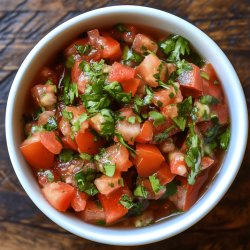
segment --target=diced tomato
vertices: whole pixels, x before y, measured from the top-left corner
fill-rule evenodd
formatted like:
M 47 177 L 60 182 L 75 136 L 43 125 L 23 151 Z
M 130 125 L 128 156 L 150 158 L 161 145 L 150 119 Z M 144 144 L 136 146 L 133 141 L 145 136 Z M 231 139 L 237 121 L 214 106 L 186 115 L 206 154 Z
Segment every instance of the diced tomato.
M 26 160 L 29 164 L 34 170 L 44 169 L 48 169 L 52 167 L 53 166 L 54 158 L 54 154 L 49 151 L 41 142 L 40 135 L 40 133 L 37 133 L 32 135 L 32 136 L 28 138 L 21 144 L 20 149 L 22 153 Z
M 148 121 L 146 121 L 141 125 L 141 129 L 140 132 L 137 136 L 135 140 L 137 142 L 142 143 L 146 143 L 150 142 L 153 138 L 153 126 L 152 122 Z
M 215 160 L 210 157 L 206 156 L 204 156 L 203 158 L 202 156 L 201 163 L 201 168 L 202 170 L 206 169 L 211 166 L 213 165 L 214 161 Z
M 96 142 L 95 136 L 91 133 L 89 129 L 86 129 L 85 132 L 79 132 L 75 135 L 75 139 L 78 146 L 78 151 L 81 153 L 87 153 L 93 155 L 98 153 L 103 144 L 103 142 L 101 139 L 97 139 L 97 141 Z
M 118 120 L 117 124 L 116 125 L 116 133 L 117 131 L 120 135 L 121 134 L 125 141 L 126 141 L 133 146 L 135 138 L 137 137 L 140 132 L 140 123 L 139 123 L 136 115 L 131 108 L 124 108 L 120 110 L 120 117 L 124 117 L 124 119 L 122 120 Z M 131 123 L 128 121 L 129 117 L 135 117 L 135 123 Z
M 105 119 L 101 113 L 97 113 L 97 114 L 90 118 L 89 121 L 90 126 L 97 132 L 100 133 L 102 128 L 102 125 L 105 121 Z
M 211 107 L 212 112 L 216 114 L 219 120 L 219 123 L 222 125 L 228 124 L 229 122 L 229 111 L 227 106 L 224 102 L 224 104 L 220 104 L 214 105 Z
M 165 160 L 159 149 L 154 145 L 146 144 L 139 144 L 139 142 L 136 146 L 136 156 L 135 163 L 138 174 L 139 175 L 143 177 L 147 177 L 153 174 L 159 170 L 161 166 L 161 165 Z
M 104 165 L 105 163 L 109 162 L 116 165 L 116 170 L 120 172 L 125 172 L 133 165 L 129 159 L 129 153 L 126 147 L 124 146 L 120 143 L 117 143 L 107 148 L 104 155 L 103 156 L 99 161 L 100 163 Z
M 166 78 L 167 67 L 166 64 L 161 61 L 156 55 L 150 54 L 148 54 L 136 69 L 136 74 L 138 74 L 149 86 L 153 87 L 157 87 L 158 85 L 157 78 L 156 80 L 155 75 L 159 73 L 159 66 L 162 65 L 162 67 L 159 78 L 160 78 L 161 81 L 165 82 Z
M 80 94 L 83 94 L 85 91 L 86 86 L 89 81 L 89 77 L 87 77 L 79 67 L 81 61 L 75 61 L 75 62 L 72 68 L 71 73 L 71 78 L 72 82 L 78 83 L 77 84 L 78 90 Z
M 200 68 L 193 64 L 191 64 L 193 70 L 189 71 L 183 71 L 181 75 L 178 77 L 178 81 L 180 84 L 181 90 L 183 95 L 187 96 L 198 97 L 202 95 L 203 88 L 202 87 L 202 79 L 200 75 Z
M 187 174 L 187 166 L 184 159 L 185 157 L 186 156 L 182 153 L 177 151 L 173 152 L 170 152 L 169 155 L 169 161 L 171 173 L 174 174 L 182 176 L 186 176 Z
M 141 34 L 137 34 L 133 42 L 132 49 L 133 49 L 137 52 L 143 54 L 148 50 L 153 52 L 156 53 L 158 49 L 158 45 L 151 39 L 145 35 Z
M 51 170 L 39 171 L 37 173 L 38 183 L 43 187 L 47 184 L 53 181 L 54 182 L 56 182 L 60 180 L 60 176 L 58 172 L 54 169 L 49 169 Z M 52 180 L 50 179 L 52 176 Z
M 114 62 L 112 65 L 111 69 L 109 73 L 108 80 L 111 82 L 115 81 L 122 82 L 128 80 L 129 80 L 135 77 L 135 69 L 134 69 L 131 67 L 121 64 L 117 62 Z
M 114 173 L 116 174 L 112 177 L 109 177 L 105 175 L 103 175 L 95 180 L 94 182 L 98 190 L 101 194 L 107 195 L 113 192 L 121 187 L 123 183 L 122 182 L 121 176 L 119 172 L 118 174 Z
M 52 206 L 59 211 L 65 212 L 68 209 L 75 194 L 75 188 L 70 185 L 60 181 L 58 182 L 49 183 L 42 188 L 42 193 L 43 193 L 45 197 Z
M 162 110 L 162 114 L 168 118 L 168 117 L 172 119 L 178 116 L 178 108 L 176 104 L 172 104 L 165 106 Z
M 66 136 L 61 138 L 63 143 L 64 147 L 68 149 L 72 149 L 76 151 L 78 150 L 78 146 L 76 142 L 69 136 Z
M 118 30 L 116 29 L 118 28 L 114 28 L 112 31 L 112 35 L 116 40 L 123 41 L 127 43 L 132 44 L 135 38 L 137 31 L 136 27 L 131 25 L 124 25 L 124 26 L 126 30 L 122 31 L 122 32 Z
M 53 111 L 43 111 L 39 116 L 39 118 L 37 122 L 37 125 L 40 126 L 45 125 L 48 121 L 50 117 L 54 117 L 55 116 L 55 112 Z
M 193 206 L 199 197 L 200 192 L 204 184 L 207 180 L 209 171 L 208 170 L 204 170 L 198 176 L 194 185 L 190 185 L 187 183 L 187 179 L 182 177 L 178 177 L 178 180 L 180 180 L 182 184 L 181 186 L 177 186 L 177 193 L 174 195 L 169 197 L 169 198 L 177 207 L 178 208 L 184 211 L 186 211 L 192 206 Z
M 138 88 L 140 84 L 140 79 L 135 78 L 131 78 L 133 79 L 126 80 L 122 82 L 120 82 L 122 86 L 123 90 L 126 93 L 130 93 L 131 91 L 133 97 L 137 91 Z
M 123 194 L 131 195 L 130 191 L 127 188 L 123 187 L 125 188 L 120 188 L 117 190 L 108 195 L 105 195 L 98 193 L 98 197 L 105 211 L 106 217 L 106 223 L 109 224 L 116 222 L 118 220 L 126 214 L 128 213 L 128 209 L 126 208 L 121 204 L 120 205 L 120 200 Z
M 86 46 L 84 45 L 88 44 L 88 39 L 86 38 L 81 38 L 83 39 L 78 39 L 72 42 L 65 50 L 65 52 L 64 52 L 67 57 L 73 55 L 77 55 L 78 53 L 77 49 L 76 48 L 77 44 L 79 46 Z
M 55 85 L 34 85 L 36 86 L 32 87 L 31 92 L 33 98 L 36 104 L 41 107 L 48 108 L 48 109 L 53 107 L 57 101 L 57 98 L 55 94 Z
M 161 165 L 160 169 L 156 172 L 156 176 L 159 180 L 161 185 L 165 185 L 170 182 L 174 179 L 176 175 L 172 173 L 171 172 L 170 168 L 166 162 L 164 161 Z
M 88 200 L 85 208 L 84 211 L 80 212 L 79 215 L 84 221 L 96 224 L 99 223 L 103 222 L 105 223 L 106 218 L 104 209 L 102 208 L 101 203 L 100 205 L 97 201 L 89 200 Z
M 72 200 L 71 201 L 71 205 L 73 209 L 77 212 L 83 211 L 85 209 L 87 202 L 87 201 L 89 197 L 86 193 L 82 192 L 81 193 L 78 189 L 77 191 L 76 189 L 75 194 Z
M 153 104 L 161 108 L 166 106 L 167 105 L 171 104 L 176 103 L 176 92 L 173 86 L 169 86 L 169 88 L 167 89 L 163 89 L 155 92 L 152 100 Z
M 56 137 L 55 133 L 51 131 L 44 131 L 46 132 L 41 132 L 40 136 L 41 140 L 41 142 L 44 146 L 46 148 L 52 153 L 55 154 L 60 154 L 60 153 L 62 149 L 63 148 L 61 143 L 60 143 Z

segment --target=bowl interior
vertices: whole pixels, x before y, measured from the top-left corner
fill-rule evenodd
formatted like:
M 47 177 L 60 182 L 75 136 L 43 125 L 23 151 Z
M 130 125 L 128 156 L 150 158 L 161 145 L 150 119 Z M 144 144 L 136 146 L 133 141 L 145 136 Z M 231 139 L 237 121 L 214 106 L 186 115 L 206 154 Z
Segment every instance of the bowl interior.
M 232 66 L 223 53 L 214 42 L 198 29 L 185 21 L 168 13 L 148 8 L 132 6 L 116 6 L 97 10 L 89 12 L 72 19 L 58 27 L 42 39 L 30 53 L 25 60 L 19 70 L 15 79 L 9 96 L 6 115 L 6 133 L 8 148 L 13 166 L 20 181 L 26 191 L 35 204 L 49 217 L 58 224 L 68 230 L 82 237 L 101 242 L 110 244 L 127 245 L 135 245 L 149 243 L 169 237 L 178 233 L 184 230 L 195 223 L 213 208 L 227 190 L 234 178 L 238 170 L 244 153 L 247 136 L 247 114 L 245 101 L 241 86 L 237 76 Z M 183 36 L 188 39 L 201 56 L 212 63 L 223 85 L 229 106 L 231 119 L 231 133 L 232 133 L 230 145 L 221 168 L 215 180 L 200 200 L 187 212 L 167 221 L 163 221 L 149 227 L 138 229 L 121 229 L 103 228 L 92 225 L 86 224 L 70 214 L 63 214 L 53 209 L 47 202 L 42 195 L 39 187 L 29 167 L 26 163 L 19 151 L 19 146 L 22 140 L 23 129 L 22 118 L 24 111 L 25 103 L 24 101 L 30 89 L 30 83 L 41 67 L 47 63 L 51 59 L 71 41 L 80 34 L 85 31 L 95 28 L 99 28 L 124 22 L 158 29 Z M 111 233 L 114 237 L 108 237 Z M 241 112 L 237 111 L 240 106 Z

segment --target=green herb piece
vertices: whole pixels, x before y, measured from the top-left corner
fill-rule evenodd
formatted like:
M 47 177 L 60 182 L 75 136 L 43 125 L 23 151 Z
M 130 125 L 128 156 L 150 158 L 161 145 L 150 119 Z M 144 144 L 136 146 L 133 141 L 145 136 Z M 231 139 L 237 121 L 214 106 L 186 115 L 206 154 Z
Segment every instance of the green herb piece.
M 197 175 L 200 173 L 201 169 L 201 159 L 203 155 L 202 144 L 202 143 L 199 137 L 196 133 L 194 129 L 194 125 L 190 125 L 186 141 L 187 149 L 185 157 L 185 161 L 188 166 L 190 169 L 190 171 L 188 175 L 188 183 L 192 186 L 195 182 Z
M 112 82 L 104 87 L 104 90 L 108 92 L 114 99 L 120 103 L 129 103 L 132 97 L 132 95 L 131 93 L 127 93 L 123 92 L 123 90 L 120 83 L 118 82 Z
M 85 173 L 82 171 L 80 171 L 74 175 L 74 180 L 76 184 L 78 189 L 82 192 L 84 192 L 91 196 L 97 195 L 98 191 L 96 187 L 93 182 L 96 176 L 94 170 L 89 168 L 87 172 Z
M 175 95 L 172 91 L 169 95 L 170 98 L 173 99 Z
M 219 141 L 220 147 L 224 150 L 226 150 L 228 147 L 230 140 L 230 127 L 228 126 L 225 130 L 219 137 Z
M 96 223 L 96 225 L 105 226 L 106 224 L 107 223 L 103 220 L 97 220 Z
M 88 55 L 91 50 L 91 46 L 90 44 L 80 45 L 75 44 L 75 47 L 77 51 L 80 55 Z
M 73 66 L 75 62 L 75 60 L 73 56 L 74 55 L 69 55 L 71 56 L 67 57 L 65 64 L 65 66 L 67 69 L 71 69 Z
M 152 118 L 154 120 L 153 125 L 156 126 L 162 125 L 166 120 L 165 116 L 160 113 L 156 111 L 150 111 L 149 114 L 150 118 Z
M 31 134 L 33 134 L 37 132 L 41 132 L 45 130 L 44 127 L 45 126 L 32 126 L 31 130 Z
M 115 173 L 116 167 L 114 164 L 106 163 L 104 166 L 104 171 L 106 176 L 113 177 L 114 173 Z
M 156 174 L 149 176 L 149 180 L 151 184 L 153 190 L 155 194 L 156 194 L 163 189 L 164 189 L 164 186 L 161 185 L 159 180 L 156 176 Z
M 93 157 L 90 155 L 86 153 L 80 153 L 80 155 L 79 155 L 81 159 L 92 162 L 93 161 Z
M 185 56 L 190 54 L 190 49 L 188 40 L 178 35 L 173 35 L 175 36 L 172 36 L 168 39 L 160 43 L 159 45 L 163 52 L 167 57 L 169 61 L 174 62 L 172 61 L 177 61 L 181 60 L 181 56 Z
M 74 99 L 78 97 L 78 91 L 77 84 L 75 83 L 70 83 L 70 75 L 68 74 L 66 74 L 63 80 L 63 84 L 64 88 L 63 89 L 63 96 L 62 98 L 65 104 L 65 105 L 69 105 L 73 103 Z
M 50 117 L 49 118 L 47 122 L 44 126 L 44 129 L 48 131 L 52 131 L 57 129 L 58 126 L 57 123 L 56 119 L 52 116 Z
M 191 51 L 190 56 L 191 54 L 190 62 L 191 62 L 196 65 L 200 68 L 202 68 L 206 63 L 206 62 L 196 51 L 191 49 Z
M 205 96 L 200 97 L 200 101 L 202 104 L 211 105 L 218 104 L 219 102 L 220 101 L 216 98 L 212 96 L 208 95 L 203 95 Z
M 107 109 L 102 109 L 100 113 L 102 115 L 104 122 L 101 123 L 101 129 L 100 134 L 104 136 L 112 136 L 114 134 L 115 128 L 115 121 L 114 116 L 111 110 Z
M 202 78 L 208 81 L 210 80 L 210 77 L 206 72 L 202 71 L 201 70 L 200 74 Z
M 219 83 L 219 81 L 218 80 L 214 80 L 214 85 L 218 85 Z
M 134 116 L 130 116 L 132 117 L 129 117 L 127 121 L 132 124 L 135 124 L 136 120 L 136 117 Z
M 59 161 L 62 162 L 68 162 L 74 159 L 74 152 L 71 150 L 67 149 L 63 149 L 59 155 Z
M 139 54 L 135 52 L 127 46 L 125 46 L 123 50 L 123 54 L 122 57 L 123 61 L 121 61 L 125 64 L 128 64 L 132 62 L 134 62 L 138 64 L 143 60 L 143 56 L 142 56 Z
M 117 133 L 115 133 L 115 135 L 118 139 L 120 143 L 128 149 L 133 157 L 135 157 L 136 153 L 136 151 L 126 143 L 124 139 L 121 134 Z
M 80 130 L 81 126 L 81 124 L 89 118 L 89 115 L 86 113 L 84 113 L 80 115 L 78 119 L 78 120 L 73 123 L 71 128 L 72 132 L 76 133 Z
M 143 186 L 142 185 L 138 185 L 134 191 L 134 195 L 138 197 L 141 197 L 145 199 L 147 198 L 147 192 Z
M 35 112 L 33 116 L 33 120 L 37 121 L 39 119 L 40 115 L 44 110 L 45 112 L 45 108 L 41 107 L 39 108 L 35 111 Z
M 173 118 L 173 120 L 178 127 L 183 131 L 185 130 L 186 124 L 188 117 L 190 114 L 192 110 L 192 97 L 190 96 L 187 98 L 182 102 L 177 104 L 178 110 L 178 116 Z
M 53 173 L 49 170 L 47 170 L 43 173 L 45 174 L 48 181 L 49 182 L 53 182 L 54 181 L 54 177 Z
M 176 64 L 177 68 L 177 75 L 181 75 L 183 72 L 192 71 L 193 69 L 192 65 L 188 62 L 183 59 L 182 61 L 178 61 Z
M 119 23 L 114 26 L 116 30 L 120 32 L 120 33 L 124 33 L 129 31 L 124 24 L 120 23 Z
M 154 141 L 158 143 L 162 142 L 163 141 L 168 138 L 171 131 L 177 127 L 173 125 L 172 125 L 163 132 L 155 135 L 154 137 Z
M 71 112 L 69 112 L 65 110 L 63 110 L 62 113 L 63 118 L 70 121 L 73 119 L 73 113 Z
M 120 199 L 119 203 L 125 207 L 125 208 L 130 209 L 131 209 L 134 205 L 132 197 L 131 197 L 127 194 L 123 194 Z
M 177 183 L 175 180 L 171 182 L 166 185 L 166 191 L 164 195 L 166 197 L 172 196 L 172 195 L 176 194 L 177 190 Z

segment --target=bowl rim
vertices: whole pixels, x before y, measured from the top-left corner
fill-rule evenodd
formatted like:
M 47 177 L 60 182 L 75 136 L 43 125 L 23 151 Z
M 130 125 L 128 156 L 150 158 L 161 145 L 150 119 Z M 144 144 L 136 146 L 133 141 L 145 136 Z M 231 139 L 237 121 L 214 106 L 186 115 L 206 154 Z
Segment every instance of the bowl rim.
M 40 40 L 24 60 L 16 75 L 10 90 L 7 103 L 5 123 L 6 137 L 7 145 L 11 161 L 19 181 L 30 198 L 41 211 L 54 222 L 71 233 L 90 240 L 106 244 L 130 246 L 135 245 L 147 244 L 162 240 L 173 236 L 185 230 L 193 225 L 210 212 L 221 199 L 227 191 L 235 178 L 242 162 L 247 142 L 248 132 L 248 116 L 246 103 L 243 90 L 237 75 L 231 63 L 216 43 L 203 32 L 187 21 L 167 12 L 152 8 L 133 5 L 120 5 L 116 6 L 106 7 L 89 11 L 72 18 L 56 27 Z M 22 172 L 22 167 L 17 158 L 16 153 L 17 149 L 14 144 L 13 132 L 14 130 L 13 120 L 16 95 L 23 76 L 32 59 L 47 42 L 54 37 L 60 35 L 61 32 L 73 26 L 77 23 L 87 19 L 92 18 L 97 15 L 111 15 L 115 13 L 132 13 L 144 16 L 163 16 L 164 21 L 169 22 L 173 20 L 191 31 L 193 35 L 202 37 L 206 43 L 210 43 L 213 47 L 214 51 L 219 55 L 220 59 L 235 85 L 235 101 L 237 98 L 237 105 L 242 108 L 238 115 L 240 118 L 240 124 L 232 120 L 232 127 L 237 125 L 238 131 L 234 129 L 236 134 L 234 138 L 241 138 L 241 142 L 233 143 L 231 139 L 227 155 L 231 152 L 237 153 L 237 158 L 235 157 L 221 166 L 220 174 L 220 178 L 215 179 L 204 195 L 199 200 L 190 210 L 168 221 L 163 221 L 144 228 L 124 229 L 116 229 L 94 226 L 81 221 L 83 226 L 80 228 L 78 223 L 73 217 L 66 218 L 66 216 L 56 211 L 51 207 L 40 204 L 40 200 L 35 196 L 36 192 L 33 191 L 29 182 L 26 177 Z M 222 171 L 226 164 L 230 164 L 230 171 Z M 229 107 L 232 115 L 236 112 Z M 216 196 L 213 194 L 216 190 Z M 114 237 L 110 237 L 111 233 Z M 229 156 L 224 157 L 229 159 Z

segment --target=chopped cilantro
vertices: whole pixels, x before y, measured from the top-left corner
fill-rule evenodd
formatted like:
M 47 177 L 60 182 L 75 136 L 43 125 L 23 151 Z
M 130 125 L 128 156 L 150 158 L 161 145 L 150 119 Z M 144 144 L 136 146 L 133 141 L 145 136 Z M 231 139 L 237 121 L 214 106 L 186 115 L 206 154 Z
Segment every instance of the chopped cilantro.
M 159 45 L 163 52 L 167 57 L 169 61 L 177 61 L 181 60 L 181 56 L 185 56 L 190 54 L 190 49 L 188 40 L 178 35 L 174 35 L 159 44 Z
M 190 171 L 188 175 L 188 183 L 191 185 L 193 185 L 198 174 L 200 173 L 201 169 L 201 159 L 203 155 L 202 144 L 202 143 L 199 137 L 196 133 L 194 129 L 194 125 L 189 126 L 189 130 L 186 141 L 187 149 L 185 157 L 185 161 L 188 166 L 190 169 Z
M 84 114 L 81 114 L 77 121 L 76 121 L 73 123 L 71 128 L 72 132 L 76 133 L 77 132 L 80 130 L 81 126 L 81 124 L 89 118 L 89 114 L 88 116 L 87 113 L 82 113 Z
M 220 101 L 216 98 L 210 95 L 205 95 L 201 97 L 200 96 L 200 101 L 202 104 L 211 105 L 218 104 L 219 102 Z
M 39 107 L 35 112 L 33 115 L 33 120 L 35 120 L 35 121 L 39 119 L 40 115 L 43 111 L 44 111 L 46 110 L 42 107 Z
M 120 143 L 128 149 L 133 157 L 135 157 L 136 153 L 136 151 L 126 143 L 124 139 L 121 134 L 117 133 L 115 133 L 115 135 L 118 139 Z
M 120 32 L 121 33 L 129 32 L 128 31 L 128 30 L 124 24 L 120 23 L 119 23 L 114 26 L 116 30 Z
M 219 141 L 220 147 L 224 150 L 226 150 L 228 147 L 230 139 L 230 127 L 228 126 L 225 130 L 219 137 Z
M 210 80 L 210 78 L 208 74 L 206 72 L 202 71 L 201 70 L 200 74 L 202 78 L 208 81 Z
M 214 80 L 214 85 L 218 85 L 219 83 L 219 81 L 218 80 Z
M 134 116 L 132 116 L 128 118 L 128 122 L 132 124 L 135 124 L 136 120 L 136 117 Z
M 172 129 L 177 128 L 173 125 L 171 126 L 161 133 L 160 134 L 156 134 L 154 137 L 154 141 L 158 143 L 162 142 L 163 141 L 168 138 L 170 133 Z
M 70 75 L 68 74 L 67 73 L 64 77 L 63 82 L 63 86 L 64 86 L 63 90 L 63 94 L 62 98 L 65 104 L 68 105 L 73 103 L 74 99 L 78 97 L 78 91 L 77 84 L 75 83 L 70 83 Z
M 111 110 L 107 109 L 102 109 L 100 113 L 102 116 L 104 120 L 101 125 L 101 129 L 100 134 L 104 136 L 112 136 L 114 134 L 115 128 L 115 121 L 114 116 Z
M 96 225 L 105 226 L 106 224 L 107 223 L 103 220 L 97 220 L 96 223 Z
M 134 195 L 138 197 L 141 197 L 145 199 L 147 198 L 147 192 L 143 186 L 142 185 L 138 185 L 134 191 Z
M 45 126 L 32 126 L 31 130 L 31 134 L 33 134 L 37 132 L 41 132 L 45 130 L 44 127 Z
M 166 185 L 166 190 L 162 197 L 159 199 L 164 199 L 168 198 L 168 197 L 173 195 L 176 194 L 177 190 L 178 181 L 174 180 L 172 181 Z
M 130 209 L 134 206 L 133 199 L 127 194 L 123 194 L 120 199 L 119 203 L 125 207 L 125 208 Z
M 75 60 L 73 56 L 74 55 L 71 55 L 66 59 L 65 66 L 67 69 L 71 69 L 73 66 L 75 62 Z
M 127 46 L 125 46 L 123 50 L 122 60 L 123 64 L 128 64 L 132 62 L 134 62 L 138 64 L 143 60 L 143 56 L 140 55 L 135 52 Z
M 169 95 L 170 98 L 173 99 L 175 95 L 172 91 Z
M 54 174 L 49 170 L 47 170 L 43 173 L 45 174 L 48 181 L 49 182 L 53 182 L 54 180 Z
M 86 153 L 80 153 L 80 155 L 79 155 L 81 159 L 92 162 L 93 161 L 93 157 L 90 155 Z
M 75 47 L 77 51 L 80 55 L 88 55 L 91 50 L 91 46 L 90 44 L 80 45 L 75 44 Z
M 62 113 L 63 118 L 70 121 L 73 119 L 73 113 L 71 112 L 69 112 L 65 110 L 63 110 Z
M 182 61 L 178 61 L 176 64 L 177 68 L 177 75 L 180 75 L 184 72 L 188 71 L 192 71 L 193 69 L 192 65 L 188 62 L 183 59 Z
M 156 195 L 160 190 L 164 189 L 164 186 L 161 185 L 159 180 L 156 176 L 156 174 L 149 176 L 149 180 L 151 184 L 153 190 Z
M 62 162 L 68 162 L 72 160 L 73 160 L 74 156 L 74 152 L 71 150 L 67 149 L 63 149 L 59 155 L 59 161 Z
M 154 111 L 150 111 L 149 113 L 149 117 L 153 119 L 154 120 L 153 125 L 156 126 L 162 125 L 166 120 L 165 116 L 160 113 L 161 112 Z
M 50 131 L 56 130 L 58 126 L 57 127 L 57 122 L 55 118 L 53 116 L 49 117 L 49 118 L 47 122 L 44 126 L 44 128 L 45 130 Z
M 116 167 L 114 164 L 107 163 L 105 164 L 104 165 L 104 171 L 105 175 L 110 176 L 108 177 L 113 177 L 114 173 L 115 173 Z

